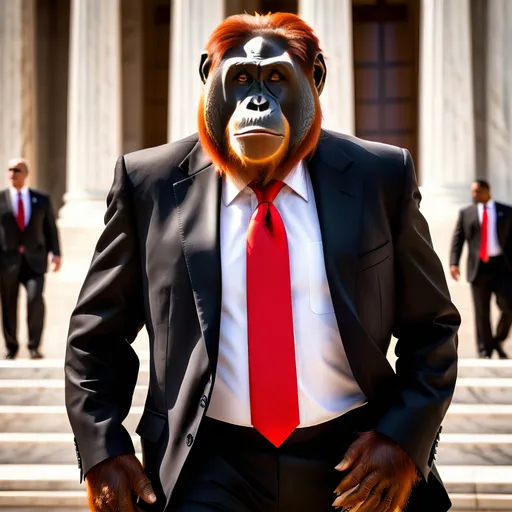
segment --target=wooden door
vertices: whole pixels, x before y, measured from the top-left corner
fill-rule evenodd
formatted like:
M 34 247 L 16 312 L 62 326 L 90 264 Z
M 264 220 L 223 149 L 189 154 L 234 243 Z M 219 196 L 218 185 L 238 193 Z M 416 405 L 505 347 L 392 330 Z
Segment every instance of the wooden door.
M 355 86 L 356 134 L 363 138 L 392 144 L 407 148 L 417 161 L 418 143 L 418 33 L 419 9 L 418 0 L 353 0 L 353 30 Z

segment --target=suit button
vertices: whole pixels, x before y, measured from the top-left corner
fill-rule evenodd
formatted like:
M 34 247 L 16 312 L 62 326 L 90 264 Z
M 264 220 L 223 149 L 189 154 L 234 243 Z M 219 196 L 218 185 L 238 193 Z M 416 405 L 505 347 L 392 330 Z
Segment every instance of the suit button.
M 208 402 L 208 399 L 206 395 L 201 396 L 200 405 L 202 408 L 205 408 Z
M 194 439 L 193 435 L 192 434 L 188 434 L 186 439 L 186 443 L 188 447 L 192 446 Z

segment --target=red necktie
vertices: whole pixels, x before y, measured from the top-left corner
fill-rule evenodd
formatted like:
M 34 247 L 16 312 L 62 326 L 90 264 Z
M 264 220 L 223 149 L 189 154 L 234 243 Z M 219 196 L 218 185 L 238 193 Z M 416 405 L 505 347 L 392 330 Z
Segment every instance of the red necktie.
M 480 258 L 481 260 L 486 263 L 489 261 L 488 248 L 488 214 L 486 205 L 484 203 L 483 208 L 483 212 L 481 228 Z
M 18 226 L 21 231 L 24 231 L 25 227 L 25 221 L 24 206 L 21 194 L 21 192 L 18 192 L 18 197 L 17 214 L 16 219 Z
M 279 447 L 300 423 L 299 413 L 293 322 L 288 247 L 285 226 L 277 209 L 272 202 L 285 183 L 278 181 L 274 181 L 264 187 L 251 186 L 258 197 L 258 205 L 250 220 L 247 236 L 247 302 L 249 373 L 251 416 L 253 426 L 275 446 Z

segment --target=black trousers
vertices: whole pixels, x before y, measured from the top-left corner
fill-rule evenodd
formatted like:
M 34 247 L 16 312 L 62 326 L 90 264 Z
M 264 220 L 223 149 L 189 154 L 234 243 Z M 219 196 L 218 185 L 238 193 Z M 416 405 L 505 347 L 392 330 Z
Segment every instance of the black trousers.
M 333 510 L 332 503 L 335 498 L 334 490 L 344 475 L 334 469 L 342 459 L 348 447 L 357 436 L 356 432 L 370 430 L 375 422 L 369 407 L 364 406 L 337 419 L 314 427 L 297 429 L 278 450 L 252 428 L 236 426 L 206 418 L 189 459 L 179 479 L 170 504 L 165 508 L 165 512 L 205 512 L 212 511 L 235 512 L 325 512 Z M 413 493 L 406 512 L 446 512 L 450 507 L 450 502 L 441 484 L 431 475 L 426 493 L 427 484 L 423 481 Z
M 492 352 L 494 342 L 506 340 L 512 316 L 512 273 L 503 257 L 499 256 L 490 259 L 488 263 L 480 262 L 477 275 L 471 286 L 474 305 L 477 340 L 477 347 L 479 352 Z M 503 314 L 501 318 L 495 335 L 493 335 L 490 317 L 490 308 L 491 300 L 493 293 L 496 297 L 497 303 Z
M 0 275 L 0 297 L 2 309 L 3 332 L 8 353 L 17 354 L 19 347 L 17 336 L 18 296 L 20 283 L 25 287 L 27 294 L 27 319 L 29 340 L 27 345 L 31 349 L 37 349 L 40 344 L 44 324 L 45 308 L 43 294 L 45 279 L 44 274 L 38 274 L 34 272 L 26 262 L 22 257 L 22 262 L 18 272 L 5 272 Z

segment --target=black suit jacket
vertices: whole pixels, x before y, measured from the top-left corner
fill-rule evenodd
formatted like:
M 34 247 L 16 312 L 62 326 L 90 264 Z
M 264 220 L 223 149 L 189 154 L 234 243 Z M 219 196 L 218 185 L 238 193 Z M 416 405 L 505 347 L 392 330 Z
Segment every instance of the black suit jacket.
M 48 252 L 60 257 L 60 249 L 58 232 L 49 196 L 31 189 L 29 191 L 31 206 L 31 213 L 29 221 L 24 231 L 20 231 L 14 215 L 9 189 L 6 189 L 0 192 L 0 272 L 12 272 L 18 270 L 21 264 L 21 255 L 19 251 L 19 246 L 24 246 L 25 250 L 24 255 L 28 264 L 35 273 L 42 274 L 47 270 Z
M 460 211 L 458 219 L 452 239 L 450 258 L 450 264 L 458 267 L 464 244 L 464 242 L 468 241 L 467 280 L 473 283 L 477 275 L 480 259 L 480 253 L 481 231 L 477 205 L 475 204 L 465 208 Z M 498 240 L 503 252 L 504 256 L 510 267 L 512 263 L 512 208 L 506 205 L 499 203 L 495 203 L 496 209 L 496 219 L 498 236 Z
M 93 260 L 71 319 L 66 357 L 66 403 L 84 473 L 105 458 L 134 451 L 129 435 L 121 423 L 129 410 L 139 362 L 130 344 L 145 323 L 150 339 L 150 389 L 138 430 L 144 447 L 145 467 L 156 488 L 169 497 L 191 448 L 211 395 L 216 373 L 221 305 L 221 274 L 219 240 L 219 209 L 222 182 L 194 135 L 178 142 L 126 155 L 117 161 L 114 182 L 107 200 L 106 226 L 96 248 Z M 456 379 L 456 335 L 461 319 L 450 298 L 441 264 L 432 247 L 428 227 L 418 208 L 420 197 L 410 154 L 401 149 L 324 131 L 314 157 L 307 164 L 314 190 L 322 236 L 327 276 L 344 348 L 358 384 L 372 402 L 381 404 L 383 413 L 376 430 L 399 442 L 427 479 L 431 470 L 439 428 L 452 397 Z M 396 375 L 385 356 L 393 333 L 398 337 Z

